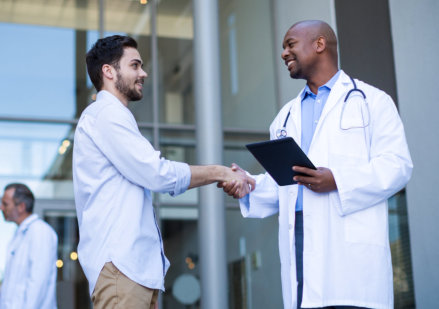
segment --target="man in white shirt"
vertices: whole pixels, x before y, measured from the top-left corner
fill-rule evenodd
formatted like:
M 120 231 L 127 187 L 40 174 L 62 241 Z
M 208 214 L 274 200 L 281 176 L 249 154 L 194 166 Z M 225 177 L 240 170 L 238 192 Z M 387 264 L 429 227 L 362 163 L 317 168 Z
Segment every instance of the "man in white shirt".
M 155 217 L 151 192 L 169 193 L 176 196 L 188 189 L 216 182 L 224 181 L 235 184 L 243 195 L 249 192 L 249 183 L 254 189 L 254 181 L 250 177 L 234 172 L 229 168 L 217 165 L 205 166 L 193 166 L 164 159 L 140 133 L 133 115 L 127 107 L 129 101 L 136 101 L 142 98 L 143 83 L 147 75 L 142 68 L 143 62 L 137 49 L 137 42 L 129 37 L 116 35 L 98 40 L 87 54 L 87 68 L 90 78 L 98 92 L 96 101 L 86 108 L 81 116 L 76 129 L 73 157 L 73 174 L 75 198 L 80 234 L 80 241 L 78 247 L 79 260 L 89 282 L 89 290 L 95 308 L 114 308 L 117 304 L 121 308 L 154 308 L 157 300 L 158 290 L 164 290 L 164 279 L 169 263 L 164 254 L 162 238 Z
M 14 222 L 19 226 L 8 248 L 5 272 L 0 295 L 0 309 L 18 308 L 27 309 L 51 309 L 56 308 L 56 285 L 57 235 L 51 226 L 33 214 L 34 196 L 28 187 L 22 184 L 14 183 L 6 186 L 2 199 L 1 209 L 6 221 Z

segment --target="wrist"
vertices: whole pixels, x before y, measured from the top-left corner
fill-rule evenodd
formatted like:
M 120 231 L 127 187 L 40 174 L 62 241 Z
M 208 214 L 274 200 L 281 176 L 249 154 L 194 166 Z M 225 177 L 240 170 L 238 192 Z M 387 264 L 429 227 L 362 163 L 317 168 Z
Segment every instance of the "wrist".
M 220 182 L 225 182 L 227 179 L 227 167 L 221 165 L 217 165 L 216 168 L 216 172 L 214 176 L 216 177 L 215 180 L 215 181 Z

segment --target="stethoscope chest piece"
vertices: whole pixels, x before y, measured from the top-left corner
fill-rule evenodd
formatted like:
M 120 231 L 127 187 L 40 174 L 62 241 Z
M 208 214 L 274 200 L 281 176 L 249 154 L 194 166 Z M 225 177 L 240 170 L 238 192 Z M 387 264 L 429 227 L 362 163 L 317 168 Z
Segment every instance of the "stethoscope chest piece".
M 279 139 L 287 137 L 287 132 L 285 127 L 281 127 L 283 128 L 277 129 L 276 134 L 277 139 Z

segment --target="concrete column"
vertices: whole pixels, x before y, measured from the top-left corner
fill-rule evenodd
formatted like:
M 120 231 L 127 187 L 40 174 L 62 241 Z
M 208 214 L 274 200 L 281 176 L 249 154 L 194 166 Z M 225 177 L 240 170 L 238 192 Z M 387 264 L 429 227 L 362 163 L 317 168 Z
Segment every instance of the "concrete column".
M 218 5 L 217 0 L 194 0 L 194 61 L 195 67 L 194 76 L 197 135 L 197 152 L 199 164 L 222 164 L 223 140 L 222 131 L 220 89 L 220 66 L 218 20 Z M 200 189 L 199 202 L 199 235 L 201 287 L 201 307 L 212 309 L 228 308 L 226 251 L 225 240 L 225 218 L 224 197 L 222 192 L 214 184 Z

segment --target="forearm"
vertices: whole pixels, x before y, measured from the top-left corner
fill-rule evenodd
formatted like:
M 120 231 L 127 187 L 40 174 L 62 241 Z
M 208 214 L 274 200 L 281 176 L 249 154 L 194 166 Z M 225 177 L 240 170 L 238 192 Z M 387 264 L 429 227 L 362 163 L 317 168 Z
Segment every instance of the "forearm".
M 190 166 L 191 174 L 191 178 L 190 182 L 189 189 L 206 185 L 216 182 L 227 181 L 227 167 L 216 165 L 196 166 L 192 165 Z

